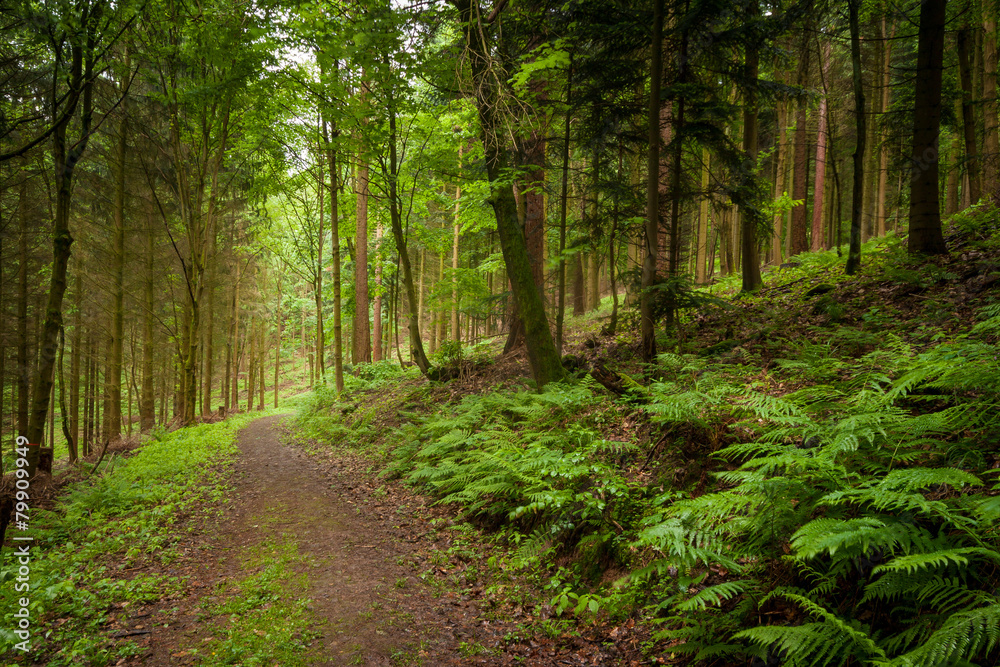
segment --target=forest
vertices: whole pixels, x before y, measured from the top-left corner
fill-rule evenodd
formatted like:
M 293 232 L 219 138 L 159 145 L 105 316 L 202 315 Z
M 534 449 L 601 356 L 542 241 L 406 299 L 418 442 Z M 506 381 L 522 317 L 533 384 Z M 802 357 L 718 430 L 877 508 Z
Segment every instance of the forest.
M 1000 299 L 1000 124 L 996 0 L 742 2 L 738 0 L 452 0 L 325 2 L 306 0 L 9 0 L 0 5 L 0 489 L 1 583 L 12 589 L 17 518 L 28 510 L 44 544 L 32 603 L 33 653 L 17 649 L 15 594 L 5 589 L 0 648 L 17 664 L 241 664 L 366 664 L 422 664 L 989 665 L 1000 661 L 1000 480 Z M 327 462 L 317 494 L 335 493 L 379 536 L 388 501 L 420 508 L 391 526 L 418 550 L 395 555 L 397 594 L 452 596 L 490 616 L 494 635 L 473 622 L 394 607 L 348 651 L 317 629 L 314 583 L 282 585 L 314 558 L 304 542 L 265 542 L 242 583 L 218 584 L 211 606 L 193 582 L 223 574 L 182 568 L 228 515 L 242 527 L 276 522 L 250 489 L 317 484 L 306 468 L 254 469 L 256 436 L 273 443 L 272 455 Z M 138 604 L 157 619 L 172 599 L 202 606 L 194 624 L 221 617 L 207 650 L 124 623 Z M 463 634 L 416 641 L 392 626 L 407 613 L 418 627 L 465 623 Z M 37 495 L 15 496 L 15 478 L 23 466 Z M 178 516 L 201 527 L 182 536 Z M 326 546 L 350 539 L 330 528 Z M 306 514 L 304 499 L 280 501 Z

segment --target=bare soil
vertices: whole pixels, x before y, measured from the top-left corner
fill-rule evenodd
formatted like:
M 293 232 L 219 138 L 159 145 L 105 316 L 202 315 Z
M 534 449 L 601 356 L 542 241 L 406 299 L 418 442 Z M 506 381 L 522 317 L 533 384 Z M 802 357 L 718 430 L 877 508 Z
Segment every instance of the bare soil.
M 191 650 L 209 638 L 219 621 L 203 614 L 203 603 L 219 595 L 226 582 L 247 577 L 246 553 L 269 539 L 291 539 L 314 566 L 302 566 L 307 573 L 311 615 L 318 619 L 318 636 L 310 651 L 310 665 L 638 665 L 636 646 L 609 646 L 608 628 L 569 632 L 564 636 L 548 637 L 522 631 L 537 621 L 527 609 L 509 608 L 486 593 L 477 568 L 488 554 L 475 558 L 447 555 L 452 533 L 438 529 L 452 522 L 444 508 L 434 507 L 399 484 L 384 483 L 372 476 L 366 459 L 321 448 L 311 454 L 289 442 L 282 416 L 258 419 L 241 431 L 227 513 L 216 526 L 204 526 L 182 550 L 184 557 L 167 568 L 167 573 L 190 576 L 184 591 L 142 608 L 123 608 L 107 631 L 110 636 L 136 640 L 145 652 L 136 663 L 150 667 L 197 664 L 197 657 Z

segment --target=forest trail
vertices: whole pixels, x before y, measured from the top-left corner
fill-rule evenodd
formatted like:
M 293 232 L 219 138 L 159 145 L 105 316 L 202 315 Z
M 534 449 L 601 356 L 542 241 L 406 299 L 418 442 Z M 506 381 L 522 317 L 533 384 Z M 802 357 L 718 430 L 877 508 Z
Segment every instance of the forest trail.
M 296 573 L 306 573 L 308 583 L 299 596 L 310 600 L 306 610 L 316 623 L 300 633 L 311 646 L 306 663 L 313 665 L 453 664 L 461 661 L 456 649 L 460 638 L 476 631 L 473 605 L 452 592 L 433 591 L 415 577 L 413 564 L 420 561 L 421 521 L 406 504 L 397 504 L 385 497 L 370 496 L 349 465 L 331 457 L 328 461 L 284 443 L 281 415 L 256 420 L 238 433 L 240 454 L 234 466 L 232 502 L 215 535 L 207 534 L 196 547 L 194 584 L 181 600 L 162 602 L 146 612 L 157 619 L 168 616 L 167 624 L 155 619 L 143 665 L 156 666 L 200 663 L 196 648 L 216 631 L 205 623 L 204 607 L 230 582 L 243 579 L 253 572 L 255 555 L 266 543 L 283 542 L 302 557 L 291 566 Z

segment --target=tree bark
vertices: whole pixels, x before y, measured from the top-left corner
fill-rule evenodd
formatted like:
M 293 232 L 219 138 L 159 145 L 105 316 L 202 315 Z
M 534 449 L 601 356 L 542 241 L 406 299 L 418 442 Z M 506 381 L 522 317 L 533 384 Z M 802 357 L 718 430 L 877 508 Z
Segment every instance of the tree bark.
M 807 100 L 804 95 L 798 98 L 797 102 L 793 173 L 792 199 L 803 202 L 792 209 L 791 214 L 789 257 L 809 250 L 807 236 L 807 223 L 809 207 L 807 206 L 808 188 L 808 156 L 809 146 L 807 128 Z M 803 33 L 799 55 L 799 66 L 797 74 L 797 85 L 804 87 L 808 85 L 808 77 L 810 57 L 808 30 Z
M 941 254 L 947 253 L 941 225 L 938 180 L 940 118 L 946 4 L 946 0 L 925 0 L 920 6 L 920 19 L 918 41 L 913 140 L 911 158 L 911 189 L 909 213 L 909 232 L 908 249 L 910 253 Z
M 981 196 L 980 164 L 976 139 L 976 125 L 973 104 L 972 78 L 970 68 L 970 44 L 972 38 L 968 24 L 957 32 L 957 44 L 962 100 L 961 104 L 966 170 L 969 181 L 969 197 L 971 205 L 977 203 Z
M 744 71 L 747 88 L 744 101 L 744 121 L 743 150 L 747 180 L 756 179 L 756 171 L 758 148 L 758 105 L 756 88 L 759 64 L 759 54 L 756 45 L 748 45 L 746 49 Z M 753 202 L 750 206 L 744 205 L 741 210 L 742 270 L 742 292 L 752 292 L 758 290 L 762 285 L 757 238 L 757 233 L 761 220 L 757 202 Z
M 997 7 L 995 3 L 985 2 L 982 4 L 983 20 L 983 89 L 982 104 L 984 120 L 983 131 L 984 142 L 983 151 L 983 194 L 994 199 L 1000 205 L 1000 131 L 998 131 L 997 77 L 1000 66 L 998 62 L 996 19 Z
M 820 99 L 817 137 L 816 160 L 814 187 L 814 201 L 812 214 L 811 251 L 820 251 L 824 246 L 823 203 L 825 192 L 825 186 L 827 151 L 827 99 L 825 93 Z M 821 48 L 821 55 L 822 61 L 820 65 L 824 73 L 824 81 L 828 66 L 831 48 L 829 42 L 825 42 Z
M 495 213 L 499 238 L 519 315 L 525 327 L 525 338 L 529 362 L 535 382 L 539 389 L 550 382 L 562 379 L 565 373 L 551 335 L 538 286 L 533 278 L 525 239 L 517 219 L 517 207 L 510 184 L 504 182 L 509 165 L 509 157 L 499 115 L 500 83 L 490 62 L 490 50 L 486 42 L 486 29 L 474 15 L 471 0 L 451 0 L 459 13 L 468 47 L 487 174 L 492 186 L 490 201 Z
M 356 219 L 355 260 L 355 311 L 353 331 L 353 363 L 371 363 L 371 337 L 369 315 L 368 258 L 368 209 L 369 187 L 369 166 L 366 158 L 360 155 L 356 178 Z M 366 95 L 367 84 L 363 84 L 361 95 Z
M 645 231 L 645 253 L 642 267 L 640 305 L 641 354 L 644 362 L 651 363 L 656 355 L 656 349 L 651 290 L 656 281 L 658 244 L 659 192 L 658 188 L 660 136 L 660 90 L 662 74 L 662 51 L 664 12 L 664 0 L 654 0 L 654 10 L 651 40 L 650 88 L 647 120 L 647 197 Z
M 861 0 L 849 0 L 849 17 L 850 22 L 852 74 L 855 103 L 856 135 L 857 141 L 853 158 L 854 174 L 852 198 L 852 210 L 849 253 L 845 272 L 850 276 L 860 268 L 861 258 L 861 240 L 864 210 L 864 202 L 865 156 L 867 132 L 866 126 L 867 116 L 862 74 L 859 16 Z

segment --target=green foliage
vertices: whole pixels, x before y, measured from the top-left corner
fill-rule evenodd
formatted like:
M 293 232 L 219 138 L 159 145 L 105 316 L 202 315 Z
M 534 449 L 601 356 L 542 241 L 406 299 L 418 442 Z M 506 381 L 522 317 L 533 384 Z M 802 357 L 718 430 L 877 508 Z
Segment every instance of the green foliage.
M 173 545 L 211 512 L 224 497 L 225 490 L 218 477 L 220 469 L 236 454 L 236 430 L 261 414 L 240 415 L 220 423 L 187 428 L 152 439 L 111 473 L 77 483 L 56 512 L 32 511 L 32 534 L 38 547 L 32 554 L 29 600 L 35 641 L 32 653 L 48 665 L 103 664 L 135 653 L 132 643 L 110 644 L 99 628 L 109 620 L 113 603 L 157 599 L 184 584 L 178 577 L 144 576 L 125 581 L 111 567 L 123 567 L 154 559 L 167 564 L 177 557 Z M 6 549 L 0 576 L 0 600 L 6 613 L 0 635 L 0 652 L 7 652 L 18 639 L 9 631 L 16 626 L 12 615 L 18 607 L 14 601 L 25 593 L 15 591 L 12 582 L 19 567 L 11 549 Z
M 780 371 L 818 383 L 777 397 L 761 386 L 737 387 L 707 370 L 684 374 L 682 360 L 673 360 L 673 381 L 652 386 L 650 412 L 663 423 L 730 423 L 742 439 L 716 453 L 734 468 L 717 473 L 721 489 L 690 499 L 669 491 L 654 501 L 659 510 L 647 516 L 633 546 L 655 556 L 645 568 L 633 574 L 632 587 L 663 581 L 653 607 L 666 627 L 657 637 L 687 643 L 682 650 L 701 660 L 776 655 L 786 665 L 900 665 L 993 664 L 1000 635 L 1000 604 L 997 597 L 1000 539 L 994 527 L 1000 505 L 974 468 L 999 447 L 990 435 L 1000 430 L 1000 370 L 989 327 L 981 327 L 917 353 L 894 337 L 859 358 L 837 359 L 835 345 L 800 344 L 798 354 L 778 363 Z M 785 584 L 761 595 L 770 580 L 769 567 L 786 567 Z M 976 442 L 981 458 L 955 458 L 956 446 Z M 770 623 L 760 610 L 787 609 Z M 707 574 L 720 570 L 739 579 L 707 579 Z M 980 314 L 980 322 L 990 322 L 997 314 L 989 307 Z

